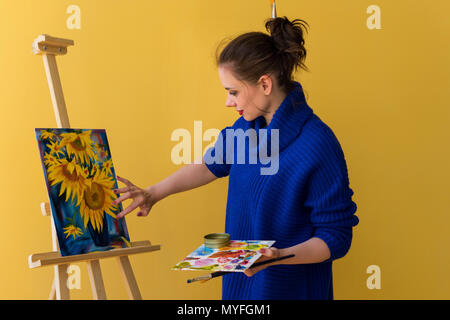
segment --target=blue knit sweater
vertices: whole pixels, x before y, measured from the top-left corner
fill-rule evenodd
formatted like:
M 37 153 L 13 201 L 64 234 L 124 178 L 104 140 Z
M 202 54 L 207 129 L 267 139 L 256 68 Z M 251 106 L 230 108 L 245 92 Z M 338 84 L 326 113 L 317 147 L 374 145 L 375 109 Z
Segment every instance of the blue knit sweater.
M 226 214 L 225 230 L 234 240 L 276 240 L 274 247 L 281 248 L 291 247 L 314 237 L 322 239 L 328 246 L 331 253 L 330 259 L 321 263 L 271 266 L 250 277 L 237 272 L 223 277 L 222 299 L 333 299 L 332 261 L 344 256 L 350 248 L 352 237 L 352 227 L 360 222 L 355 214 L 357 206 L 352 200 L 353 192 L 350 188 L 346 163 L 340 144 L 332 131 L 307 105 L 301 84 L 295 81 L 295 87 L 286 97 L 275 113 L 268 127 L 263 117 L 248 122 L 241 116 L 233 125 L 222 130 L 215 145 L 205 153 L 204 159 L 211 172 L 218 177 L 229 176 L 228 196 Z M 278 171 L 274 174 L 261 174 L 261 167 L 270 167 L 267 163 L 258 160 L 256 164 L 247 162 L 238 164 L 235 153 L 234 163 L 227 162 L 225 158 L 231 149 L 224 148 L 223 161 L 217 161 L 217 145 L 219 141 L 226 147 L 226 129 L 267 129 L 270 142 L 272 129 L 279 129 L 279 158 Z M 250 150 L 251 146 L 247 139 L 246 150 Z M 218 163 L 211 163 L 213 158 Z

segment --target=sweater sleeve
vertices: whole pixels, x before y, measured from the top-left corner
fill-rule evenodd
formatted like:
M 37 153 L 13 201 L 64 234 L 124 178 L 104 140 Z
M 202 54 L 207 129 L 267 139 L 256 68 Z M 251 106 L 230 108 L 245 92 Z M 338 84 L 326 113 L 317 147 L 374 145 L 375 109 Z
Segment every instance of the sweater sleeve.
M 236 120 L 232 126 L 228 126 L 221 130 L 218 136 L 214 146 L 208 149 L 205 153 L 203 159 L 206 165 L 211 172 L 217 177 L 223 177 L 228 176 L 234 159 L 235 141 L 230 141 L 229 145 L 227 142 L 228 136 L 230 139 L 234 139 L 235 135 L 231 132 L 233 132 L 238 129 L 242 129 L 244 130 L 249 127 L 249 123 L 241 116 Z M 231 131 L 229 135 L 227 135 L 227 130 Z M 226 158 L 228 153 L 228 159 Z
M 207 150 L 203 158 L 205 163 L 208 168 L 215 176 L 219 178 L 223 177 L 228 176 L 230 171 L 231 165 L 226 163 L 226 129 L 230 129 L 230 127 L 225 127 L 219 134 L 215 143 L 215 145 Z
M 333 133 L 319 137 L 318 142 L 315 146 L 314 157 L 316 162 L 309 179 L 307 196 L 304 205 L 310 209 L 310 220 L 314 228 L 313 237 L 317 237 L 323 240 L 327 245 L 330 251 L 331 255 L 327 261 L 338 259 L 344 256 L 350 248 L 352 239 L 352 228 L 358 224 L 359 220 L 355 213 L 357 209 L 356 203 L 352 199 L 353 191 L 349 186 L 349 181 L 346 163 L 342 149 Z

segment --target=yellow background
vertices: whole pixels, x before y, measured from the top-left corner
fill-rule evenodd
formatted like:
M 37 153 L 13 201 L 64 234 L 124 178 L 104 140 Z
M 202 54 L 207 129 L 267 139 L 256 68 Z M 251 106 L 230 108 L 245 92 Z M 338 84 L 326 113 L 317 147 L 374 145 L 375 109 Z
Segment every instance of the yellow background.
M 50 218 L 41 216 L 39 204 L 48 199 L 34 131 L 34 127 L 57 127 L 42 60 L 31 52 L 31 43 L 40 33 L 75 40 L 67 55 L 57 59 L 72 128 L 105 128 L 107 132 L 116 173 L 143 187 L 156 183 L 180 167 L 172 163 L 170 153 L 176 143 L 169 139 L 176 128 L 186 128 L 192 133 L 195 119 L 203 121 L 203 129 L 221 128 L 234 122 L 239 115 L 225 106 L 226 93 L 220 83 L 214 61 L 214 52 L 221 39 L 250 31 L 264 31 L 264 20 L 270 16 L 269 0 L 206 0 L 122 1 L 2 0 L 0 4 L 0 70 L 1 124 L 0 191 L 2 207 L 1 231 L 2 243 L 0 270 L 0 299 L 47 299 L 54 270 L 50 267 L 29 270 L 27 260 L 29 254 L 51 250 Z M 450 262 L 449 201 L 449 99 L 450 51 L 448 37 L 450 26 L 448 1 L 386 1 L 310 1 L 278 0 L 278 15 L 305 19 L 311 27 L 306 39 L 308 54 L 306 63 L 312 72 L 299 72 L 296 77 L 304 86 L 309 104 L 318 116 L 333 129 L 344 150 L 360 223 L 354 230 L 352 248 L 346 256 L 334 263 L 335 299 L 450 299 L 448 268 Z M 192 272 L 170 271 L 171 267 L 200 244 L 205 233 L 224 231 L 227 179 L 222 179 L 204 187 L 172 196 L 157 204 L 147 218 L 126 216 L 131 240 L 148 240 L 163 247 L 161 251 L 130 257 L 144 299 L 221 299 L 221 280 L 214 280 L 204 284 L 185 284 Z M 127 299 L 116 260 L 108 259 L 101 262 L 108 299 Z M 81 7 L 81 30 L 68 30 L 66 8 L 72 4 Z M 92 298 L 85 264 L 81 264 L 81 290 L 71 290 L 72 299 Z M 381 290 L 368 290 L 366 268 L 377 264 L 381 269 Z M 368 5 L 381 7 L 381 30 L 369 30 L 366 25 Z

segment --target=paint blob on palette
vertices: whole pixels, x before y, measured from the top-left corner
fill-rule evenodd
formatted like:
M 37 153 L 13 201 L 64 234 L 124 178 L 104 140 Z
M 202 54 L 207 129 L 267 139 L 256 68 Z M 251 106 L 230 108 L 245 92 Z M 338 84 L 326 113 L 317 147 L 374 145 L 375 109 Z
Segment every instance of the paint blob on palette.
M 267 248 L 272 246 L 276 241 L 250 240 L 231 240 L 228 246 L 216 249 L 208 248 L 203 244 L 172 268 L 172 270 L 194 270 L 201 271 L 205 270 L 210 271 L 220 271 L 243 272 L 251 266 L 261 255 L 258 251 L 262 248 Z

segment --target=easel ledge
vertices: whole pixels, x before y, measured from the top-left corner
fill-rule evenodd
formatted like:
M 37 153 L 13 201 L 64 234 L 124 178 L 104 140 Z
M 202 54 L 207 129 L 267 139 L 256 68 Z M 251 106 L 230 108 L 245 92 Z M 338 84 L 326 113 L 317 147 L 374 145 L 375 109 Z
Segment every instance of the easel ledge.
M 57 265 L 80 262 L 124 256 L 160 250 L 161 245 L 151 245 L 150 241 L 146 240 L 144 241 L 131 242 L 131 247 L 114 249 L 108 251 L 94 252 L 83 254 L 67 256 L 61 256 L 59 252 L 49 252 L 33 254 L 29 255 L 28 260 L 29 264 L 29 268 L 35 268 L 53 265 Z

